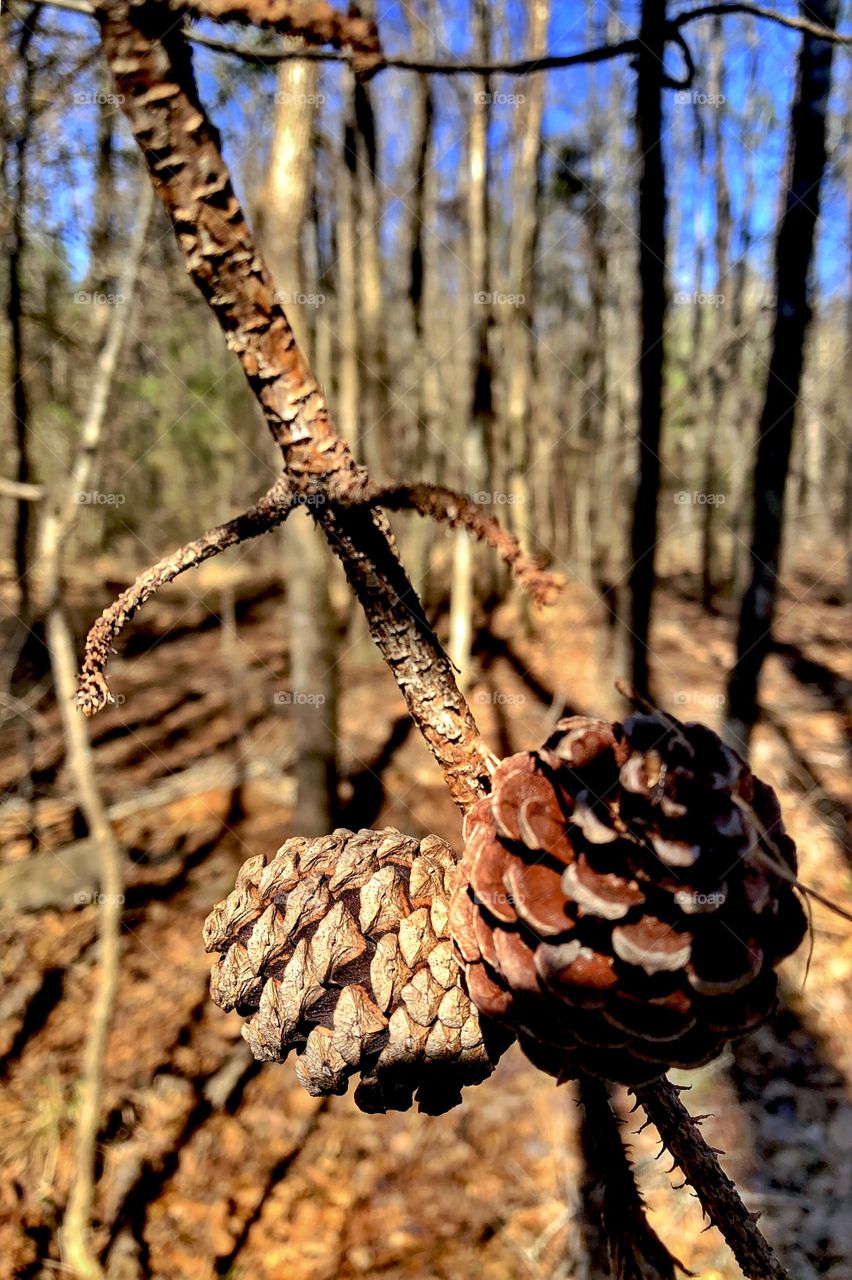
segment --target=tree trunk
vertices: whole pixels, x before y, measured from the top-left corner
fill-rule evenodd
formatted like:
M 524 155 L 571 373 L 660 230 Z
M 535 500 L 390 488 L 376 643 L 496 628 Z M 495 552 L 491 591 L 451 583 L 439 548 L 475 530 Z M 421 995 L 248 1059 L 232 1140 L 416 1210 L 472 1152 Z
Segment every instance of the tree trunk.
M 472 397 L 470 411 L 470 426 L 465 428 L 462 449 L 465 474 L 464 487 L 476 490 L 486 487 L 494 480 L 490 457 L 493 438 L 494 416 L 490 343 L 493 303 L 491 289 L 488 134 L 490 117 L 491 82 L 488 77 L 476 76 L 474 80 L 469 139 L 468 209 L 469 259 L 468 286 L 471 290 L 469 312 L 473 341 Z M 460 684 L 463 690 L 469 681 L 472 637 L 473 575 L 474 559 L 467 534 L 460 528 L 454 538 L 453 569 L 450 614 L 450 655 L 460 674 Z M 490 22 L 487 0 L 473 0 L 474 57 L 485 62 L 490 54 Z
M 629 622 L 631 637 L 631 681 L 642 696 L 650 693 L 649 649 L 657 535 L 664 354 L 664 325 L 666 313 L 666 196 L 664 161 L 661 140 L 662 110 L 662 82 L 666 29 L 666 0 L 643 0 L 639 39 L 636 116 L 638 153 L 641 165 L 639 187 L 639 255 L 641 342 L 639 373 L 640 393 L 639 416 L 639 471 L 631 534 L 631 567 L 629 577 Z
M 437 373 L 427 331 L 427 249 L 424 230 L 435 226 L 435 183 L 432 171 L 434 160 L 434 97 L 429 74 L 420 73 L 417 77 L 412 106 L 411 140 L 412 160 L 407 241 L 409 293 L 413 345 L 411 378 L 415 385 L 413 479 L 436 480 L 429 465 L 432 452 L 431 438 L 437 438 L 436 410 L 439 392 L 436 381 Z M 411 524 L 408 535 L 409 554 L 406 558 L 411 567 L 411 580 L 422 600 L 427 596 L 431 537 L 429 522 L 418 520 Z M 411 37 L 411 46 L 418 58 L 435 57 L 435 43 L 426 17 L 434 19 L 433 12 L 421 17 L 411 0 L 403 0 L 402 9 Z
M 724 359 L 713 363 L 710 368 L 709 402 L 715 411 L 707 416 L 708 429 L 705 434 L 704 463 L 702 483 L 705 500 L 701 508 L 702 531 L 701 548 L 701 590 L 703 607 L 708 611 L 712 609 L 717 589 L 716 544 L 715 522 L 719 507 L 716 498 L 721 495 L 721 469 L 717 452 L 730 440 L 732 451 L 736 443 L 731 437 L 735 428 L 728 418 L 731 389 L 731 354 Z M 710 90 L 714 155 L 713 174 L 716 208 L 714 243 L 715 293 L 713 334 L 715 341 L 720 330 L 729 328 L 728 275 L 731 228 L 731 205 L 726 172 L 723 137 L 724 87 L 724 46 L 721 16 L 716 16 L 712 27 Z
M 16 52 L 21 64 L 20 119 L 11 150 L 14 156 L 14 173 L 8 269 L 7 317 L 10 343 L 10 381 L 15 444 L 17 457 L 15 480 L 21 485 L 28 485 L 32 479 L 29 433 L 29 405 L 24 352 L 22 280 L 28 193 L 27 176 L 27 152 L 33 124 L 33 99 L 36 72 L 30 49 L 37 23 L 33 21 L 22 23 Z M 14 560 L 19 596 L 19 616 L 26 626 L 30 615 L 31 501 L 22 496 L 17 503 L 14 543 Z
M 525 552 L 531 551 L 532 519 L 528 474 L 534 463 L 535 434 L 531 420 L 534 361 L 534 306 L 536 282 L 535 273 L 540 221 L 542 139 L 545 81 L 543 75 L 531 75 L 524 81 L 525 103 L 520 104 L 513 181 L 507 292 L 519 300 L 507 309 L 504 334 L 506 378 L 505 447 L 511 494 L 514 500 L 509 510 L 511 525 Z M 540 58 L 546 51 L 551 8 L 550 0 L 528 0 L 526 55 L 531 59 Z M 528 605 L 524 598 L 519 603 L 524 623 L 529 624 Z
M 287 521 L 284 532 L 290 652 L 290 701 L 286 704 L 294 732 L 296 799 L 291 828 L 300 835 L 319 835 L 333 829 L 336 820 L 337 740 L 336 627 L 328 589 L 332 559 L 318 528 L 299 511 Z M 307 59 L 282 62 L 278 75 L 278 103 L 264 203 L 263 236 L 265 250 L 282 293 L 285 311 L 300 343 L 308 327 L 305 305 L 298 299 L 306 291 L 303 248 L 312 184 L 318 64 Z
M 811 313 L 807 292 L 826 156 L 826 130 L 834 44 L 805 33 L 802 40 L 798 71 L 798 87 L 790 124 L 789 175 L 786 204 L 776 243 L 776 306 L 773 342 L 753 474 L 754 512 L 750 552 L 750 581 L 741 603 L 735 663 L 728 681 L 725 733 L 730 744 L 747 755 L 758 712 L 758 685 L 762 666 L 771 645 L 782 541 L 785 491 L 802 372 L 805 340 Z M 814 20 L 833 30 L 838 18 L 839 0 L 814 0 L 807 8 Z

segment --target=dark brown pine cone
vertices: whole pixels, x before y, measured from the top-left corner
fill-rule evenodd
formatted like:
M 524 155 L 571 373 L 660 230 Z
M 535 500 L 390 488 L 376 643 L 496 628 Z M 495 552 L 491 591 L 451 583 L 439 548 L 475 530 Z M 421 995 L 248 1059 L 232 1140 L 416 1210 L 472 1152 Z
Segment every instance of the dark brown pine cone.
M 791 885 L 768 867 L 764 854 L 796 872 L 795 845 L 785 833 L 775 793 L 706 727 L 655 715 L 632 715 L 623 726 L 577 716 L 561 721 L 543 749 L 506 758 L 494 773 L 492 794 L 469 811 L 465 821 L 465 861 L 468 883 L 455 891 L 450 928 L 465 966 L 467 989 L 480 1010 L 517 1032 L 523 1049 L 537 1066 L 562 1079 L 582 1070 L 625 1085 L 648 1082 L 672 1066 L 693 1068 L 713 1058 L 726 1043 L 762 1021 L 773 1008 L 776 986 L 774 966 L 800 944 L 807 924 Z
M 282 1062 L 294 1048 L 299 1056 L 296 1071 L 302 1085 L 314 1096 L 344 1093 L 353 1074 L 362 1076 L 354 1098 L 363 1111 L 407 1110 L 415 1097 L 421 1110 L 435 1115 L 461 1102 L 461 1088 L 487 1078 L 512 1037 L 481 1015 L 464 990 L 448 930 L 449 903 L 459 866 L 451 848 L 435 835 L 419 841 L 393 830 L 338 830 L 327 837 L 289 839 L 269 863 L 263 853 L 248 860 L 238 873 L 235 890 L 210 913 L 203 930 L 207 950 L 221 952 L 211 972 L 211 997 L 224 1010 L 236 1009 L 247 1019 L 242 1032 L 257 1059 Z

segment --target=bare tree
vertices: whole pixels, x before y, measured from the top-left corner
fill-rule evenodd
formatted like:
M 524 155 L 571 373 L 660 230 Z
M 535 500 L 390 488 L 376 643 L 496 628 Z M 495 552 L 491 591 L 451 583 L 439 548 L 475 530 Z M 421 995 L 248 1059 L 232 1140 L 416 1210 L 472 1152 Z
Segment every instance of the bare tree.
M 666 29 L 666 0 L 643 0 L 639 38 L 636 115 L 638 152 L 640 159 L 639 202 L 639 272 L 641 284 L 641 325 L 638 483 L 633 511 L 629 584 L 629 622 L 631 646 L 631 680 L 638 693 L 647 694 L 650 682 L 649 649 L 655 575 L 659 489 L 661 468 L 660 452 L 663 405 L 664 335 L 666 308 L 666 185 L 661 135 Z
M 803 368 L 805 340 L 811 316 L 808 287 L 826 156 L 826 129 L 834 45 L 805 31 L 799 56 L 797 97 L 791 113 L 786 204 L 776 240 L 776 304 L 773 340 L 753 473 L 754 514 L 750 550 L 750 580 L 740 606 L 735 662 L 727 683 L 726 736 L 735 748 L 747 754 L 758 713 L 758 686 L 761 670 L 771 645 L 783 532 L 785 492 Z M 832 32 L 838 20 L 839 0 L 816 0 L 807 7 L 813 19 Z
M 29 431 L 30 411 L 25 365 L 23 321 L 23 291 L 22 280 L 28 193 L 27 175 L 28 151 L 34 117 L 34 96 L 36 69 L 31 46 L 37 29 L 39 6 L 33 4 L 18 33 L 17 54 L 21 68 L 19 118 L 11 149 L 14 160 L 14 171 L 8 266 L 7 320 L 10 338 L 10 379 L 15 446 L 17 455 L 15 479 L 18 485 L 28 486 L 32 478 Z M 20 617 L 26 625 L 30 614 L 30 588 L 31 500 L 18 495 L 14 545 L 14 559 L 18 585 Z

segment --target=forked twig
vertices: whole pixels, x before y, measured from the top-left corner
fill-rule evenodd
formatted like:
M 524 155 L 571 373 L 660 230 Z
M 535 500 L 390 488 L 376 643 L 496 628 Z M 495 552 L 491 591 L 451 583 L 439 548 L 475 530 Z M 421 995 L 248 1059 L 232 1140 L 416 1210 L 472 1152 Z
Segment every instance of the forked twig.
M 239 516 L 212 529 L 173 552 L 142 573 L 101 615 L 88 634 L 78 687 L 77 706 L 86 716 L 94 716 L 113 700 L 104 672 L 116 638 L 145 602 L 176 577 L 233 546 L 263 534 L 280 525 L 301 501 L 315 509 L 328 503 L 346 507 L 379 507 L 396 511 L 410 510 L 437 521 L 461 526 L 500 554 L 522 589 L 528 591 L 537 603 L 548 604 L 562 587 L 562 579 L 542 569 L 536 560 L 524 553 L 516 538 L 493 517 L 482 511 L 474 499 L 441 486 L 426 484 L 402 484 L 385 486 L 337 481 L 329 485 L 328 497 L 320 486 L 315 493 L 295 496 L 283 475 L 258 502 Z

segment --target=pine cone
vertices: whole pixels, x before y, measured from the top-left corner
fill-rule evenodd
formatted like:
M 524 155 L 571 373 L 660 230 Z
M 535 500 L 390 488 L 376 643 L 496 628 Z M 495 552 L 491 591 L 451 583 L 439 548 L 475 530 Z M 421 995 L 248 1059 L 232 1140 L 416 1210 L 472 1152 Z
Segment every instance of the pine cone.
M 210 913 L 203 932 L 207 950 L 221 953 L 211 972 L 211 997 L 225 1011 L 236 1008 L 247 1020 L 241 1031 L 257 1059 L 282 1062 L 293 1048 L 300 1057 L 295 1070 L 302 1085 L 314 1096 L 345 1093 L 351 1075 L 362 1076 L 354 1098 L 363 1111 L 405 1110 L 415 1096 L 421 1110 L 435 1115 L 461 1102 L 461 1087 L 486 1079 L 512 1037 L 480 1015 L 463 988 L 448 929 L 449 899 L 459 871 L 455 853 L 436 835 L 418 841 L 395 830 L 338 830 L 326 837 L 289 839 L 270 862 L 260 853 L 241 866 L 234 891 Z
M 467 989 L 479 1009 L 517 1032 L 524 1051 L 537 1066 L 562 1079 L 583 1071 L 629 1085 L 648 1082 L 672 1066 L 692 1068 L 711 1060 L 727 1042 L 765 1019 L 773 1007 L 777 983 L 773 966 L 799 946 L 807 924 L 790 884 L 766 865 L 761 849 L 795 873 L 795 846 L 784 831 L 776 795 L 708 728 L 654 715 L 634 715 L 623 725 L 579 717 L 562 720 L 542 750 L 505 758 L 494 773 L 492 794 L 471 809 L 465 819 L 465 883 L 456 890 L 451 909 L 451 932 L 465 967 Z

